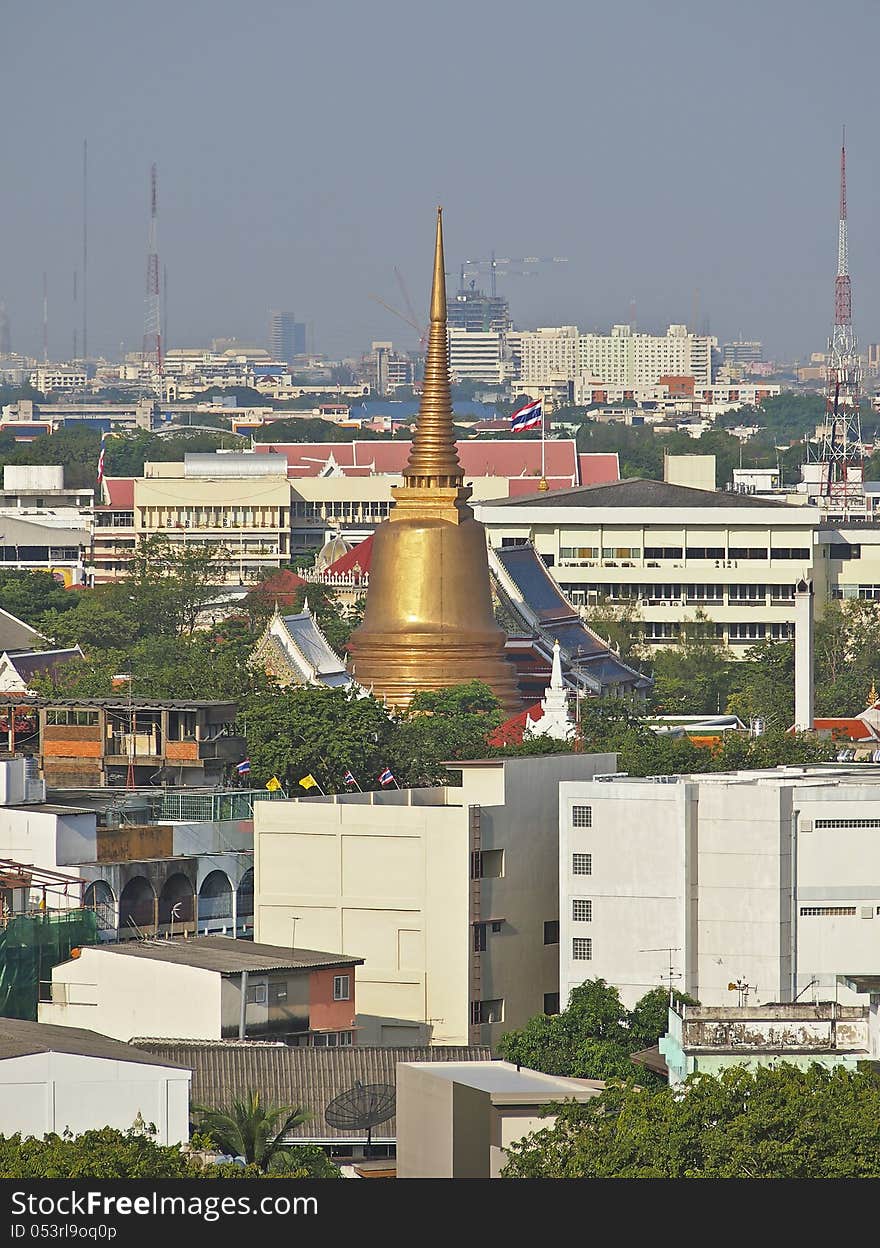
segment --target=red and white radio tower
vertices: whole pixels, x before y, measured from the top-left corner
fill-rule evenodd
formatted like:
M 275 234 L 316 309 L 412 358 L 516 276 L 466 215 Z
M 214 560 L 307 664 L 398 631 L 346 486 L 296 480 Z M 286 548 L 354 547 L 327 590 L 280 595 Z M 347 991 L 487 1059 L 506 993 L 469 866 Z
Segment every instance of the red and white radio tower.
M 145 316 L 142 352 L 142 364 L 158 379 L 162 374 L 162 339 L 161 332 L 159 262 L 157 243 L 157 191 L 158 187 L 157 168 L 155 162 L 151 168 L 151 208 L 147 265 L 147 283 L 145 303 Z
M 837 275 L 835 281 L 835 307 L 833 331 L 830 339 L 826 396 L 826 417 L 823 435 L 817 458 L 822 465 L 821 495 L 846 512 L 856 506 L 864 507 L 863 480 L 864 449 L 862 444 L 859 411 L 861 368 L 852 322 L 851 283 L 848 264 L 845 132 L 844 129 L 840 170 L 840 201 Z

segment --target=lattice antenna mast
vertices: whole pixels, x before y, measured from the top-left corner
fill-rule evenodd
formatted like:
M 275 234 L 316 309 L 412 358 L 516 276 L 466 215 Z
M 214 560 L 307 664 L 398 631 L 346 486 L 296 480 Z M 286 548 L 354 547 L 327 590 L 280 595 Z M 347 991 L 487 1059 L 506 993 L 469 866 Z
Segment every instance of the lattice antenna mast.
M 861 369 L 852 321 L 851 278 L 849 272 L 847 226 L 846 155 L 844 128 L 840 165 L 840 196 L 837 274 L 835 280 L 834 324 L 829 343 L 825 428 L 817 459 L 823 466 L 821 493 L 846 510 L 858 499 L 863 501 L 863 451 L 859 412 Z
M 151 166 L 151 206 L 148 250 L 144 332 L 142 354 L 142 364 L 158 377 L 162 375 L 162 344 L 161 329 L 159 263 L 157 239 L 157 220 L 158 188 L 157 167 L 155 163 Z

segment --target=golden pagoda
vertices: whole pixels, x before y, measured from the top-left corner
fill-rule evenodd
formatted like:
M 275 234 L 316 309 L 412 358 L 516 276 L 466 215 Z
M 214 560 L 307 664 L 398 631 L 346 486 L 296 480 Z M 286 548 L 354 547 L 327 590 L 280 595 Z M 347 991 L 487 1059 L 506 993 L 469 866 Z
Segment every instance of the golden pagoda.
M 351 671 L 359 683 L 398 708 L 407 706 L 416 693 L 479 680 L 490 686 L 507 711 L 519 709 L 520 697 L 514 668 L 505 657 L 506 636 L 493 617 L 484 527 L 474 519 L 455 443 L 449 378 L 442 212 L 438 209 L 428 345 L 419 414 L 402 486 L 394 489 L 390 517 L 375 530 L 364 621 L 350 638 Z

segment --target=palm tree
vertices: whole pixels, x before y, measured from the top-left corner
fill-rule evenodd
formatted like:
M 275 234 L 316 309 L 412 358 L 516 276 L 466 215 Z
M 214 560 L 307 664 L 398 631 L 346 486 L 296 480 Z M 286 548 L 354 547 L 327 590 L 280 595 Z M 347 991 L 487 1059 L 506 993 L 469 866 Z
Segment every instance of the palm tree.
M 273 1159 L 281 1148 L 284 1136 L 288 1131 L 306 1121 L 311 1116 L 299 1107 L 265 1105 L 258 1091 L 251 1091 L 242 1099 L 233 1100 L 227 1108 L 194 1106 L 193 1111 L 200 1116 L 199 1128 L 211 1136 L 217 1147 L 234 1156 L 243 1156 L 248 1164 L 254 1163 L 264 1170 L 269 1169 Z

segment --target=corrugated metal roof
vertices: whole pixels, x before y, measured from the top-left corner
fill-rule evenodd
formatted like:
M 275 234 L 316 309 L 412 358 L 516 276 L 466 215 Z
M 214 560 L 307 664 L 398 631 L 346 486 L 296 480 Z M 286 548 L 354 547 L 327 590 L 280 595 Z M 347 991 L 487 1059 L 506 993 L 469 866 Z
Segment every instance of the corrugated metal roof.
M 344 965 L 363 964 L 364 958 L 308 949 L 295 949 L 264 944 L 222 936 L 203 936 L 188 939 L 145 941 L 134 941 L 96 946 L 96 951 L 104 954 L 153 959 L 222 973 L 258 972 L 288 969 L 307 969 L 314 970 Z
M 10 1018 L 0 1018 L 0 1060 L 41 1053 L 54 1052 L 187 1069 L 189 1063 L 139 1048 L 90 1030 Z
M 488 1061 L 493 1057 L 489 1046 L 433 1046 L 402 1048 L 359 1046 L 335 1047 L 289 1047 L 283 1044 L 232 1041 L 207 1043 L 198 1041 L 137 1039 L 138 1047 L 192 1069 L 191 1104 L 221 1107 L 253 1090 L 258 1091 L 267 1103 L 303 1107 L 312 1117 L 288 1135 L 291 1142 L 327 1142 L 362 1141 L 366 1132 L 353 1132 L 330 1127 L 323 1117 L 327 1105 L 336 1096 L 359 1082 L 396 1084 L 397 1062 L 455 1061 Z M 374 1142 L 394 1142 L 397 1124 L 393 1118 L 373 1130 Z

